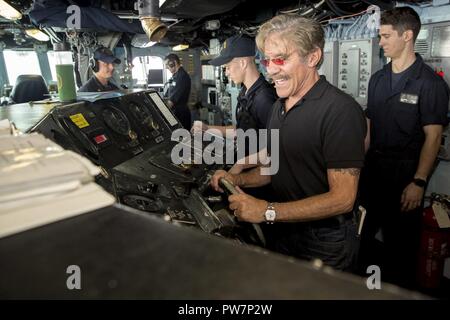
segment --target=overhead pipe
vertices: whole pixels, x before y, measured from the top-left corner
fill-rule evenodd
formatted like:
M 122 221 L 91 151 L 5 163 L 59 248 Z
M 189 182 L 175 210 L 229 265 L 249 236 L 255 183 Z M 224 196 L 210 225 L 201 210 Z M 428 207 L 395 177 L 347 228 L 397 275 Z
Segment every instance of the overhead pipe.
M 162 22 L 160 18 L 161 16 L 159 10 L 159 0 L 137 0 L 137 9 L 139 13 L 139 19 L 145 32 L 151 41 L 158 42 L 164 37 L 168 29 L 166 25 Z

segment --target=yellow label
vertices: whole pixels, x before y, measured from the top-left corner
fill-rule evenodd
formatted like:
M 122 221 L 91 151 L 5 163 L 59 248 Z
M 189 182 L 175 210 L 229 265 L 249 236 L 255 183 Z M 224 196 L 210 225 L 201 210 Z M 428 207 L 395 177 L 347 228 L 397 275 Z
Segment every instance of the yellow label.
M 80 114 L 71 115 L 70 118 L 72 121 L 77 127 L 81 129 L 82 128 L 89 126 L 89 123 L 88 123 L 83 115 L 84 114 L 78 113 Z

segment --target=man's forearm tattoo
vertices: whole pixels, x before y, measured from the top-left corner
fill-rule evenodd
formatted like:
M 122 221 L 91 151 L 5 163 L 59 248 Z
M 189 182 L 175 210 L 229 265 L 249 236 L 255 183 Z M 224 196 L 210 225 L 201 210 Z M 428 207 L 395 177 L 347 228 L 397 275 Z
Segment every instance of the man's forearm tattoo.
M 360 169 L 358 168 L 340 168 L 336 169 L 332 169 L 337 172 L 347 173 L 353 176 L 359 176 L 360 172 Z

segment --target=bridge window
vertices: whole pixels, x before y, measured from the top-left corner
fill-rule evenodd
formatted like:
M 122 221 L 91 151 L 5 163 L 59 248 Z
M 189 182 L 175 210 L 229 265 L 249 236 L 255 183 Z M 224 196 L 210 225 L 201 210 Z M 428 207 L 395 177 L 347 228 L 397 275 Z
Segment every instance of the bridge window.
M 73 64 L 72 52 L 68 51 L 64 51 L 56 53 L 53 51 L 47 51 L 48 59 L 51 71 L 52 79 L 57 82 L 56 71 L 56 64 Z M 58 53 L 58 58 L 57 60 L 57 55 Z
M 41 72 L 36 52 L 32 51 L 22 51 L 8 50 L 4 50 L 4 57 L 6 62 L 6 66 L 9 82 L 10 85 L 14 86 L 18 76 L 24 74 L 37 74 L 41 75 Z
M 134 58 L 132 62 L 133 66 L 132 73 L 133 78 L 137 83 L 138 86 L 148 84 L 152 86 L 163 86 L 164 82 L 172 76 L 170 72 L 164 68 L 164 64 L 162 58 L 154 56 L 140 56 Z

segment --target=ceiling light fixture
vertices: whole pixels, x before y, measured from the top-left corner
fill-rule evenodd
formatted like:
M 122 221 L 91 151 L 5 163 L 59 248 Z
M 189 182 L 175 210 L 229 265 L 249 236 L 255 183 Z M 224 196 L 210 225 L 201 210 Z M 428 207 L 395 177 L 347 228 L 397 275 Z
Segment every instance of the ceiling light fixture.
M 40 30 L 38 29 L 26 29 L 25 32 L 28 36 L 32 37 L 37 40 L 45 42 L 50 40 L 49 36 Z
M 175 46 L 171 49 L 174 51 L 182 51 L 189 48 L 189 45 L 187 44 L 180 44 Z
M 5 1 L 4 0 L 0 0 L 0 15 L 7 19 L 12 20 L 20 20 L 22 17 L 22 13 L 17 10 Z

